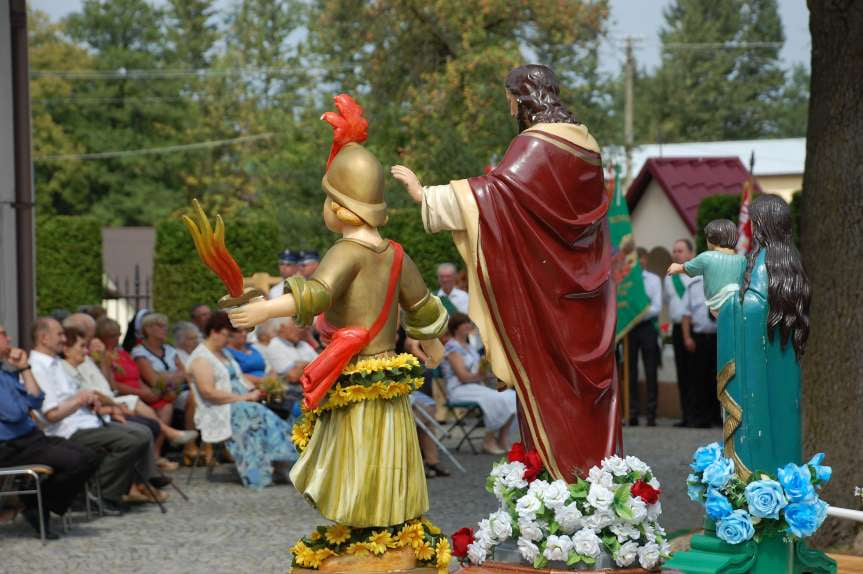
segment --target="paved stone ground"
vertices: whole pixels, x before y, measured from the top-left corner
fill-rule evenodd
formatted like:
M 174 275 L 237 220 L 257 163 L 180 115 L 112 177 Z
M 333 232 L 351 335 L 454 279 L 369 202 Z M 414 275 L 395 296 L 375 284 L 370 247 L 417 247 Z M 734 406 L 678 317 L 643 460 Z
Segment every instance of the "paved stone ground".
M 83 514 L 74 514 L 72 529 L 60 539 L 43 547 L 20 516 L 13 524 L 0 525 L 0 574 L 32 571 L 56 574 L 94 572 L 104 573 L 203 574 L 279 573 L 288 571 L 288 550 L 297 538 L 322 521 L 291 486 L 275 486 L 257 494 L 241 487 L 232 465 L 220 465 L 211 481 L 205 481 L 203 469 L 198 469 L 190 486 L 184 484 L 189 469 L 181 469 L 175 476 L 191 499 L 186 503 L 174 493 L 163 516 L 153 504 L 141 507 L 122 517 L 104 517 L 87 522 Z M 652 466 L 663 486 L 663 524 L 669 532 L 697 527 L 700 522 L 699 508 L 688 500 L 684 483 L 690 457 L 696 447 L 721 438 L 719 429 L 696 430 L 662 427 L 623 429 L 626 452 L 640 457 Z M 460 454 L 459 459 L 469 472 L 463 475 L 454 469 L 453 477 L 429 480 L 431 507 L 429 516 L 447 532 L 473 525 L 485 515 L 495 510 L 495 499 L 484 491 L 485 478 L 496 456 Z

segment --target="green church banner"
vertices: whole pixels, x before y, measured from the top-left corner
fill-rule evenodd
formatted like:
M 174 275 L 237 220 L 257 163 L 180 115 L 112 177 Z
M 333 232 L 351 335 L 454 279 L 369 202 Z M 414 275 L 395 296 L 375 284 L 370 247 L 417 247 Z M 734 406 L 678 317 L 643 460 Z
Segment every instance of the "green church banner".
M 611 203 L 608 213 L 612 246 L 612 276 L 617 286 L 617 312 L 616 341 L 620 340 L 627 332 L 640 322 L 649 308 L 650 302 L 644 288 L 641 269 L 636 252 L 629 212 L 620 184 L 620 166 L 616 164 L 611 187 Z

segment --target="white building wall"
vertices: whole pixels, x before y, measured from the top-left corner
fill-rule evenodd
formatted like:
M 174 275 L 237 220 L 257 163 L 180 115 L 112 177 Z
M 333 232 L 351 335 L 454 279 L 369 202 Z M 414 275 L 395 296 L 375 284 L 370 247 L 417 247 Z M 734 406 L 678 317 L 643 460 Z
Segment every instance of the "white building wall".
M 661 188 L 658 182 L 654 178 L 649 185 L 631 215 L 634 239 L 637 246 L 644 247 L 649 251 L 655 247 L 663 247 L 671 252 L 674 241 L 683 238 L 689 238 L 694 242 L 695 237 L 689 230 L 676 209 Z

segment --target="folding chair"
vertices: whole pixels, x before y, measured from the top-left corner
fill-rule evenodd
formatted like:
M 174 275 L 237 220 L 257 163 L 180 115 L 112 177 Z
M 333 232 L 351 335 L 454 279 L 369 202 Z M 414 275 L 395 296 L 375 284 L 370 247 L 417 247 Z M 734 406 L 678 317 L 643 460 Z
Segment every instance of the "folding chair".
M 218 463 L 216 459 L 217 455 L 217 450 L 220 447 L 226 448 L 224 442 L 217 443 L 211 443 L 213 448 L 213 458 L 208 462 L 205 479 L 210 480 Z M 202 452 L 204 449 L 200 447 L 190 468 L 186 483 L 188 486 L 191 482 L 194 471 L 202 457 Z M 202 447 L 204 443 L 202 442 Z
M 483 424 L 483 412 L 478 403 L 466 401 L 451 401 L 447 400 L 446 405 L 447 410 L 454 420 L 446 430 L 448 436 L 456 427 L 461 430 L 462 436 L 455 449 L 459 453 L 463 443 L 467 443 L 473 454 L 479 454 L 479 452 L 472 442 L 478 440 L 482 438 L 473 435 L 478 432 L 482 432 L 481 428 Z M 471 424 L 469 419 L 473 416 L 477 417 Z
M 427 412 L 421 407 L 416 406 L 412 409 L 416 424 L 422 431 L 428 435 L 435 444 L 451 461 L 462 473 L 468 472 L 449 451 L 437 435 L 436 432 L 441 432 L 441 438 L 446 438 L 448 435 L 446 431 L 435 419 L 432 415 Z M 423 417 L 427 422 L 423 422 Z
M 448 420 L 451 416 L 453 421 L 446 429 L 442 438 L 452 437 L 452 432 L 456 427 L 461 431 L 462 436 L 455 449 L 459 453 L 462 446 L 466 441 L 473 454 L 480 454 L 472 441 L 480 439 L 474 434 L 480 431 L 483 424 L 483 413 L 479 404 L 472 401 L 451 401 L 445 385 L 441 379 L 435 379 L 433 384 L 445 398 L 444 406 Z M 469 418 L 476 416 L 476 420 L 470 423 Z
M 0 490 L 0 497 L 18 495 L 36 494 L 40 526 L 40 537 L 44 545 L 46 543 L 42 493 L 42 479 L 52 476 L 54 472 L 53 468 L 45 465 L 27 465 L 14 467 L 0 468 L 0 478 L 5 477 L 12 477 L 13 484 L 12 488 L 16 490 L 9 491 L 5 490 L 5 484 Z M 34 487 L 27 489 L 25 483 L 27 478 L 33 479 Z

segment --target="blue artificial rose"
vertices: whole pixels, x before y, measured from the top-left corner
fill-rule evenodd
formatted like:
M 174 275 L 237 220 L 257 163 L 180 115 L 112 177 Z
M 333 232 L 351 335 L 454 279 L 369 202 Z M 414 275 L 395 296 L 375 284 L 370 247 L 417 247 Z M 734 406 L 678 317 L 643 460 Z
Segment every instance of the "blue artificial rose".
M 790 463 L 783 468 L 778 469 L 778 475 L 779 481 L 784 489 L 788 501 L 792 503 L 801 502 L 811 502 L 815 500 L 816 496 L 814 488 L 811 481 L 811 473 L 807 465 L 800 466 Z
M 828 482 L 832 475 L 832 468 L 829 466 L 823 466 L 821 463 L 825 457 L 824 453 L 817 453 L 807 464 L 815 469 L 816 477 L 817 481 L 822 485 Z
M 750 514 L 755 517 L 762 518 L 778 519 L 780 510 L 787 506 L 788 502 L 780 484 L 773 480 L 761 480 L 750 483 L 745 489 L 745 494 L 749 509 Z
M 716 489 L 722 488 L 730 479 L 734 473 L 735 468 L 734 463 L 731 459 L 721 457 L 707 467 L 702 474 L 702 482 Z
M 695 452 L 693 458 L 693 462 L 690 464 L 691 468 L 697 472 L 702 472 L 709 466 L 718 460 L 722 457 L 722 450 L 718 443 L 714 442 L 706 446 L 698 448 Z
M 733 510 L 732 506 L 728 499 L 718 491 L 711 488 L 708 492 L 707 498 L 705 502 L 705 508 L 709 517 L 715 521 L 722 519 L 731 514 Z
M 787 523 L 792 534 L 800 538 L 810 536 L 820 527 L 827 515 L 827 504 L 823 501 L 817 499 L 813 502 L 804 502 L 789 504 L 784 511 L 784 516 Z
M 752 538 L 754 534 L 754 528 L 749 514 L 745 510 L 739 509 L 731 513 L 716 524 L 716 533 L 719 538 L 729 544 L 739 544 Z
M 694 474 L 690 474 L 687 479 L 687 493 L 690 499 L 695 502 L 701 502 L 704 494 L 705 488 L 700 482 L 700 478 Z

